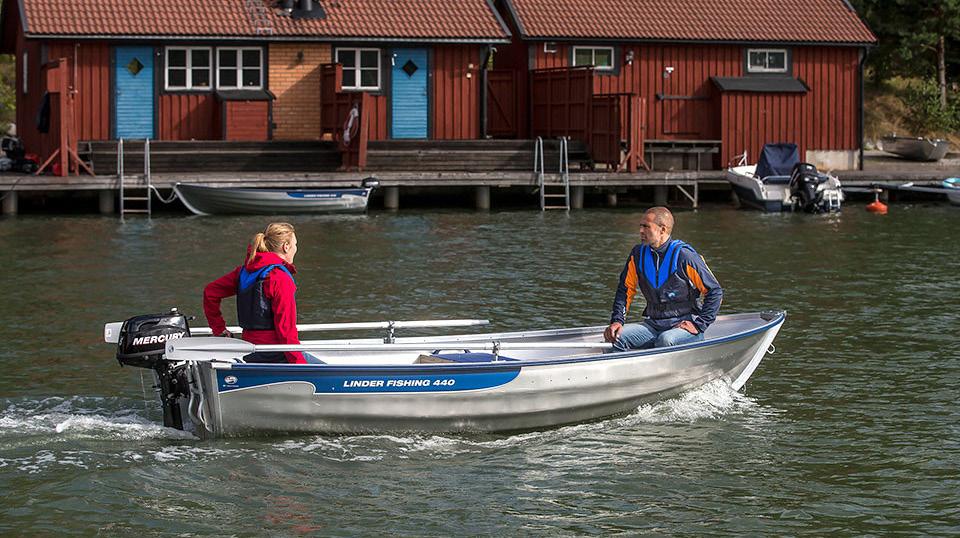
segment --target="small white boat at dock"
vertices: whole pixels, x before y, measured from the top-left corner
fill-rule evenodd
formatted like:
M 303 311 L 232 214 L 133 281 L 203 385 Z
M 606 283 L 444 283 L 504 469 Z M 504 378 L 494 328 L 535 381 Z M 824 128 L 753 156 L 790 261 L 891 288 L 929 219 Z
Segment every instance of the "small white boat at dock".
M 367 178 L 360 187 L 341 189 L 276 189 L 215 187 L 181 183 L 177 183 L 172 189 L 191 213 L 199 215 L 242 214 L 286 214 L 309 213 L 350 212 L 362 212 L 366 210 L 371 192 L 378 185 L 375 179 Z
M 254 345 L 238 339 L 188 336 L 210 331 L 189 329 L 182 314 L 143 316 L 105 326 L 105 341 L 118 344 L 117 357 L 121 364 L 149 368 L 157 374 L 166 426 L 194 431 L 199 437 L 213 437 L 295 433 L 330 433 L 404 431 L 459 432 L 513 431 L 543 428 L 625 414 L 647 402 L 664 399 L 719 379 L 740 390 L 765 356 L 785 319 L 784 311 L 719 316 L 707 331 L 705 341 L 666 348 L 612 352 L 603 339 L 604 326 L 497 333 L 394 338 L 395 328 L 452 325 L 448 322 L 379 322 L 361 327 L 379 326 L 390 331 L 386 339 L 316 340 L 288 346 Z M 313 364 L 253 364 L 242 359 L 251 352 L 300 351 L 310 355 Z M 336 325 L 300 326 L 301 331 L 359 328 Z M 460 326 L 486 322 L 461 319 Z

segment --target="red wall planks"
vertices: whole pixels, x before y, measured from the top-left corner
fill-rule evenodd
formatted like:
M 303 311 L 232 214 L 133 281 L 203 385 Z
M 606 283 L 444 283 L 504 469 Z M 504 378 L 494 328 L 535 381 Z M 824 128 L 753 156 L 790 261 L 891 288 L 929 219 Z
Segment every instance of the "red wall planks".
M 268 139 L 268 124 L 269 102 L 265 101 L 226 101 L 222 103 L 224 119 L 224 139 L 231 141 L 264 141 Z
M 745 150 L 755 159 L 764 142 L 793 142 L 799 144 L 801 152 L 808 150 L 857 150 L 859 49 L 850 47 L 792 47 L 793 74 L 811 89 L 807 94 L 773 94 L 729 93 L 721 95 L 710 80 L 712 76 L 735 77 L 744 76 L 744 47 L 731 45 L 628 44 L 617 47 L 615 59 L 619 72 L 595 77 L 594 93 L 636 93 L 647 99 L 647 139 L 722 140 L 721 165 Z M 571 45 L 558 44 L 556 53 L 545 53 L 542 43 L 531 44 L 532 69 L 566 67 L 571 63 Z M 634 54 L 632 65 L 624 61 L 629 50 Z M 667 67 L 674 69 L 665 77 Z
M 159 98 L 159 140 L 217 140 L 221 138 L 217 109 L 218 104 L 216 99 L 211 92 L 161 94 Z M 263 119 L 264 126 L 268 123 Z
M 436 139 L 475 139 L 480 137 L 479 118 L 480 47 L 473 45 L 439 45 L 434 47 L 432 72 L 433 98 L 433 117 L 431 138 Z

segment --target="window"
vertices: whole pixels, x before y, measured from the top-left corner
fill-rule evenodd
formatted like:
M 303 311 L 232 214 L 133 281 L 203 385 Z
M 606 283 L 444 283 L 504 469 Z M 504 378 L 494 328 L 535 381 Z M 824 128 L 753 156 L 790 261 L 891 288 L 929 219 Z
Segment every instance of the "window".
M 380 49 L 337 49 L 336 54 L 337 63 L 341 64 L 343 73 L 342 88 L 360 90 L 380 90 Z
M 747 70 L 751 73 L 785 73 L 788 71 L 787 50 L 783 49 L 749 49 L 747 52 Z
M 24 51 L 22 57 L 22 93 L 27 95 L 28 91 L 28 66 L 29 56 L 27 51 Z
M 217 89 L 262 89 L 263 85 L 262 78 L 262 48 L 217 48 Z
M 181 47 L 166 47 L 165 52 L 165 89 L 170 90 L 207 90 L 211 88 L 211 48 Z
M 614 51 L 613 47 L 573 47 L 573 66 L 593 66 L 598 70 L 613 70 L 614 67 L 613 62 Z

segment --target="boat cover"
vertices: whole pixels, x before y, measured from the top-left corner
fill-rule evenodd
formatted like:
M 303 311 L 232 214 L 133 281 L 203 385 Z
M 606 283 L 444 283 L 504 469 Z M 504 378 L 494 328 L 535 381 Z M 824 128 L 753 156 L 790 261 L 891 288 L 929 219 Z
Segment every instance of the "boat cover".
M 771 176 L 789 176 L 793 168 L 799 161 L 799 155 L 797 145 L 790 143 L 780 143 L 776 144 L 765 144 L 762 150 L 761 155 L 756 168 L 756 176 L 762 179 Z

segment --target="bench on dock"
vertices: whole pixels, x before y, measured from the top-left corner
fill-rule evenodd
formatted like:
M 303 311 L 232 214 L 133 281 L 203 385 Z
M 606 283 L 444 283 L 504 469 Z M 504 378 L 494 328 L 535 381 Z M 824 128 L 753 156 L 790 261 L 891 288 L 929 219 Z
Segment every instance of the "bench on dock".
M 647 161 L 652 170 L 657 170 L 656 163 L 657 155 L 679 157 L 680 165 L 679 169 L 700 171 L 703 167 L 702 162 L 705 155 L 709 157 L 709 168 L 713 168 L 713 156 L 719 154 L 721 144 L 721 140 L 646 140 L 644 149 Z M 676 162 L 678 159 L 670 159 L 666 162 Z M 691 160 L 695 161 L 695 166 L 691 166 Z

